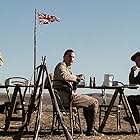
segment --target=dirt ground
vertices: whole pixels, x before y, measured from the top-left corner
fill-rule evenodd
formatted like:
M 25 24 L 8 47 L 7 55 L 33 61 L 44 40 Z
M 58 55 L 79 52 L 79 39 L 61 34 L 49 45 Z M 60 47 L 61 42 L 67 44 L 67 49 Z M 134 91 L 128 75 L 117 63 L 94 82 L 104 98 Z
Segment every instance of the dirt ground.
M 123 118 L 125 115 L 125 113 L 123 108 L 122 106 L 121 113 L 121 128 L 118 132 L 117 128 L 117 124 L 116 117 L 113 115 L 109 116 L 109 117 L 104 128 L 102 134 L 103 132 L 104 136 L 90 136 L 86 137 L 84 133 L 82 134 L 78 133 L 74 134 L 74 139 L 81 140 L 124 140 L 139 140 L 140 138 L 140 134 L 133 134 L 132 131 L 131 127 L 129 123 L 124 121 Z M 41 116 L 41 126 L 39 136 L 39 140 L 64 140 L 66 139 L 64 134 L 63 131 L 51 135 L 50 133 L 52 121 L 52 107 L 50 98 L 48 95 L 44 95 L 43 98 L 43 110 Z M 12 122 L 10 123 L 10 127 L 7 132 L 4 132 L 3 127 L 4 129 L 5 119 L 5 114 L 0 113 L 0 140 L 12 140 L 14 135 L 17 133 L 18 129 L 21 125 L 21 122 Z M 29 126 L 30 133 L 26 134 L 23 135 L 22 140 L 32 140 L 33 133 L 34 129 L 35 121 L 35 113 L 33 113 L 32 116 Z M 82 112 L 82 110 L 80 110 L 80 117 L 82 125 L 82 127 L 83 133 L 86 129 L 86 126 L 84 118 Z M 97 115 L 96 126 L 97 131 L 99 127 L 99 118 Z M 1 96 L 0 101 L 4 101 L 6 100 L 5 96 Z M 96 95 L 93 95 L 100 100 L 101 103 L 101 97 Z M 111 96 L 107 97 L 109 102 Z M 139 127 L 140 129 L 140 126 L 138 126 Z

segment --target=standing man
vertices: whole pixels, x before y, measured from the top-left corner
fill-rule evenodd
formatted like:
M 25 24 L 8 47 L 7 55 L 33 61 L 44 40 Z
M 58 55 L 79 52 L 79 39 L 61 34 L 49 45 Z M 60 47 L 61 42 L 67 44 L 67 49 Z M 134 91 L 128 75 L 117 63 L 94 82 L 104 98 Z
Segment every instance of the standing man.
M 65 51 L 63 58 L 63 62 L 57 63 L 59 64 L 55 67 L 53 80 L 54 80 L 53 86 L 57 88 L 59 88 L 58 93 L 61 99 L 63 104 L 67 104 L 69 100 L 69 96 L 67 91 L 61 90 L 61 86 L 63 85 L 63 82 L 68 82 L 72 87 L 74 82 L 75 83 L 79 82 L 83 75 L 73 75 L 72 71 L 71 70 L 71 66 L 73 63 L 75 58 L 75 54 L 74 50 L 70 49 L 69 49 Z M 73 99 L 73 106 L 79 108 L 83 108 L 83 113 L 86 121 L 87 127 L 86 135 L 88 136 L 93 135 L 99 135 L 99 134 L 95 129 L 95 123 L 98 107 L 99 103 L 98 100 L 90 96 L 86 95 L 78 95 L 73 89 L 72 93 Z
M 140 67 L 140 52 L 136 52 L 131 58 L 131 60 L 135 62 L 135 65 L 133 66 L 132 67 L 129 74 L 129 83 L 132 84 L 136 85 L 139 84 L 140 86 L 140 71 L 137 71 L 137 74 L 135 74 L 136 70 L 138 70 Z M 135 119 L 136 123 L 140 123 L 140 115 L 138 110 L 137 105 L 140 105 L 140 95 L 131 95 L 127 97 L 128 99 L 129 104 L 130 106 Z M 130 118 L 125 117 L 124 119 L 127 121 L 130 121 Z

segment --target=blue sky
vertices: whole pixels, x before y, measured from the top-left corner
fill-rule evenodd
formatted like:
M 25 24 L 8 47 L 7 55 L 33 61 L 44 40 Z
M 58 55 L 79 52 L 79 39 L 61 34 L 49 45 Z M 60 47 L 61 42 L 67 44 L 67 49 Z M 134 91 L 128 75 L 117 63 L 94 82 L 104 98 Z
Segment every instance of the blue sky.
M 0 5 L 0 15 L 1 19 L 0 30 L 0 47 L 4 60 L 4 64 L 1 68 L 0 80 L 2 84 L 5 78 L 12 76 L 24 76 L 29 79 L 33 72 L 33 39 L 34 17 L 34 10 L 36 7 L 38 11 L 50 14 L 55 15 L 61 19 L 60 23 L 56 22 L 50 25 L 39 25 L 37 22 L 37 64 L 41 63 L 41 56 L 46 56 L 49 71 L 52 72 L 55 66 L 62 58 L 64 51 L 69 48 L 73 48 L 76 52 L 76 60 L 73 66 L 73 70 L 75 74 L 84 73 L 86 77 L 86 81 L 88 84 L 90 76 L 95 76 L 98 85 L 102 84 L 104 74 L 109 73 L 114 74 L 115 79 L 128 84 L 128 75 L 130 68 L 133 64 L 130 59 L 131 55 L 140 49 L 140 0 L 68 0 L 43 0 L 39 1 L 31 0 L 3 0 Z

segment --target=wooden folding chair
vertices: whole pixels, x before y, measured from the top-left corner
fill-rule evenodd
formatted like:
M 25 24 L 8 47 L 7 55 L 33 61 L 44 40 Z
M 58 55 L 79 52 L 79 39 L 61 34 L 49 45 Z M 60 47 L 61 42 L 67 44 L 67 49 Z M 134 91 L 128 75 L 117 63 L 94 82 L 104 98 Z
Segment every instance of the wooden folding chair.
M 29 81 L 29 80 L 23 77 L 17 76 L 13 76 L 15 77 L 10 77 L 5 80 L 5 86 L 7 86 L 6 90 L 7 94 L 7 95 L 9 102 L 11 101 L 10 92 L 10 87 L 8 86 L 19 85 L 28 85 Z M 24 92 L 23 99 L 25 97 L 25 93 Z
M 82 134 L 82 130 L 81 125 L 80 116 L 78 108 L 74 107 L 73 106 L 72 90 L 72 89 L 67 89 L 69 96 L 69 103 L 66 105 L 63 104 L 59 95 L 58 92 L 59 89 L 54 89 L 54 92 L 60 109 L 60 111 L 63 115 L 64 122 L 66 122 L 70 125 L 68 126 L 72 136 L 72 138 L 74 134 L 74 130 L 75 130 L 79 129 L 81 134 Z M 52 101 L 53 109 L 53 113 L 52 126 L 51 130 L 52 134 L 55 128 L 58 130 L 60 130 L 60 122 L 58 118 L 58 114 L 54 105 L 53 100 Z M 66 88 L 68 88 L 67 85 L 68 83 L 65 85 L 66 84 L 62 85 L 62 90 L 66 90 Z
M 121 110 L 121 105 L 117 105 L 113 106 L 113 107 L 111 111 L 111 116 L 115 116 L 117 121 L 117 130 L 120 130 L 121 126 L 120 118 L 121 114 L 120 116 Z M 100 128 L 101 120 L 105 115 L 106 112 L 108 108 L 108 105 L 104 105 L 106 104 L 102 105 L 104 104 L 100 105 L 99 106 L 99 126 Z
M 27 87 L 23 87 L 24 89 L 23 96 L 22 93 L 21 88 L 18 87 L 19 85 L 24 86 L 28 85 L 28 80 L 26 78 L 20 77 L 10 77 L 5 80 L 5 86 L 8 88 L 6 88 L 8 99 L 10 101 L 6 102 L 5 101 L 6 109 L 5 116 L 6 114 L 5 122 L 5 126 L 4 130 L 7 131 L 9 127 L 11 121 L 19 121 L 23 122 L 24 121 L 25 113 L 25 105 L 24 107 L 25 103 L 24 100 L 27 89 Z M 10 88 L 14 88 L 14 92 L 12 96 L 10 96 Z M 19 98 L 18 96 L 19 93 Z
M 99 105 L 99 126 L 100 128 L 102 118 L 105 116 L 105 112 L 106 113 L 109 106 L 107 102 L 107 97 L 105 91 L 105 89 L 102 94 L 103 101 L 102 104 Z M 120 115 L 121 117 L 121 103 L 119 98 L 119 103 L 115 105 L 114 104 L 111 111 L 111 115 L 110 116 L 116 117 L 117 125 L 117 130 L 119 131 L 121 128 Z

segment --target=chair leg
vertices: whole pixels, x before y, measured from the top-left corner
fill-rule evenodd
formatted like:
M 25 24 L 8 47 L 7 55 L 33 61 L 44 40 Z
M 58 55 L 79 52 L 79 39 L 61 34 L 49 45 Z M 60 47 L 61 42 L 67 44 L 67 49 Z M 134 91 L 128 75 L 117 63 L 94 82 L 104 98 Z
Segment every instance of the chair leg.
M 73 131 L 74 131 L 74 127 L 75 129 L 78 128 L 80 132 L 81 135 L 82 133 L 82 129 L 81 125 L 80 116 L 78 109 L 77 108 L 76 112 L 73 112 L 73 120 L 72 118 L 73 124 Z M 74 132 L 73 132 L 73 133 L 74 133 Z
M 53 112 L 52 124 L 51 129 L 51 135 L 53 133 L 55 120 L 55 113 Z
M 99 128 L 101 124 L 101 106 L 99 106 Z
M 82 134 L 82 129 L 80 120 L 80 116 L 78 110 L 75 112 L 74 113 L 72 107 L 69 111 L 69 113 L 66 112 L 66 117 L 70 118 L 69 119 L 69 121 L 70 131 L 73 138 L 74 132 L 74 128 L 78 126 L 79 129 L 81 134 Z M 55 112 L 53 112 L 52 124 L 51 129 L 51 134 L 52 134 L 54 130 L 54 126 L 58 127 L 57 128 L 57 130 L 60 130 L 59 126 L 60 128 L 60 122 L 58 118 L 57 117 L 57 113 Z
M 59 120 L 57 115 L 56 120 L 55 127 L 56 125 L 59 132 L 60 129 L 60 118 Z M 58 123 L 58 127 L 57 125 Z
M 80 131 L 81 135 L 83 133 L 82 130 L 81 122 L 80 117 L 79 111 L 77 109 L 78 113 L 77 111 L 78 115 L 78 120 Z
M 107 108 L 107 106 L 104 106 L 100 105 L 99 108 L 99 128 L 101 124 L 102 114 L 105 113 L 105 112 Z M 102 109 L 103 108 L 105 109 Z

